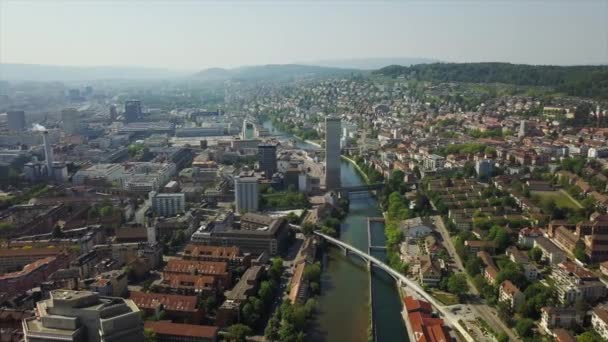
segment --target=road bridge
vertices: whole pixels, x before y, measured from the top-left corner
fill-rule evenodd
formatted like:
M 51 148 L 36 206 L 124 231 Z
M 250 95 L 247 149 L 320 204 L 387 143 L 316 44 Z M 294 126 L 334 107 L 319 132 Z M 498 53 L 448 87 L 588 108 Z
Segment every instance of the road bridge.
M 475 341 L 463 325 L 459 321 L 458 317 L 450 312 L 450 310 L 444 305 L 440 303 L 428 293 L 418 284 L 399 272 L 393 269 L 382 261 L 354 247 L 349 244 L 327 235 L 317 231 L 313 233 L 322 238 L 331 244 L 340 248 L 346 253 L 350 253 L 359 257 L 369 264 L 381 269 L 386 272 L 397 281 L 400 286 L 405 285 L 427 301 L 440 312 L 447 324 L 451 325 L 453 327 L 464 337 L 466 341 L 473 342 Z

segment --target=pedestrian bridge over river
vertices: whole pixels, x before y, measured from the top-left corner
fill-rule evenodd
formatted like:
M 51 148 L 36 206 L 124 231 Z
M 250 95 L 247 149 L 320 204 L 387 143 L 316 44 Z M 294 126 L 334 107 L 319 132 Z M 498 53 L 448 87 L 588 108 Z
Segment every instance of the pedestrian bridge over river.
M 474 342 L 474 339 L 470 335 L 466 329 L 459 321 L 458 317 L 451 312 L 447 307 L 436 300 L 418 284 L 399 272 L 396 271 L 382 261 L 342 241 L 317 231 L 315 231 L 314 234 L 324 239 L 329 243 L 342 249 L 346 254 L 350 253 L 359 257 L 369 264 L 377 267 L 386 272 L 395 279 L 400 286 L 405 285 L 427 301 L 440 312 L 447 324 L 453 327 L 469 342 Z
M 373 183 L 371 184 L 366 184 L 355 186 L 344 186 L 333 190 L 341 197 L 348 197 L 352 193 L 369 193 L 370 191 L 382 189 L 385 185 L 384 183 Z

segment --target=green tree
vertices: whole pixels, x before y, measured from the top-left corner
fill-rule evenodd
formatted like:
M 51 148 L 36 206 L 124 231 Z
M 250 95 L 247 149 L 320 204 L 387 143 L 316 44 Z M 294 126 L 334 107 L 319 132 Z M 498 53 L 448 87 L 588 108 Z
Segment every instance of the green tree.
M 228 336 L 229 340 L 237 342 L 245 342 L 247 336 L 252 336 L 254 333 L 252 329 L 246 325 L 242 324 L 234 324 L 227 328 Z
M 459 296 L 460 297 L 464 294 L 468 292 L 468 286 L 465 273 L 457 273 L 451 275 L 448 280 L 448 291 Z
M 144 342 L 156 342 L 157 340 L 157 336 L 155 332 L 149 329 L 144 329 Z
M 273 290 L 271 285 L 269 281 L 265 281 L 261 282 L 260 287 L 258 291 L 258 296 L 262 302 L 266 305 L 270 304 L 272 300 L 273 296 Z
M 389 189 L 393 191 L 401 192 L 404 184 L 404 177 L 405 175 L 403 171 L 399 170 L 393 170 L 390 175 L 388 183 Z
M 290 212 L 287 216 L 287 218 L 288 222 L 294 224 L 298 223 L 299 219 L 299 216 L 293 212 Z
M 316 263 L 305 266 L 304 273 L 304 278 L 311 282 L 315 282 L 319 283 L 320 281 L 322 271 L 321 269 L 321 265 L 318 261 Z
M 484 264 L 481 258 L 474 256 L 476 257 L 471 257 L 466 261 L 465 268 L 467 272 L 470 276 L 474 276 L 478 274 L 480 274 L 482 268 Z
M 524 318 L 517 321 L 515 328 L 516 332 L 522 337 L 531 337 L 533 333 L 533 330 L 535 325 L 533 320 L 528 318 Z
M 604 341 L 600 335 L 596 332 L 592 330 L 590 330 L 585 332 L 577 337 L 577 342 L 602 342 Z
M 301 227 L 304 234 L 304 235 L 308 236 L 312 235 L 312 234 L 316 228 L 314 224 L 310 222 L 304 222 Z
M 511 324 L 512 316 L 511 308 L 509 303 L 505 301 L 502 301 L 497 304 L 497 310 L 499 318 L 505 322 L 509 325 Z
M 254 305 L 256 304 L 251 301 L 256 297 L 250 297 L 247 303 L 242 307 L 241 312 L 241 316 L 244 323 L 250 327 L 255 327 L 258 323 L 261 317 L 261 312 L 257 310 Z
M 529 252 L 529 257 L 533 260 L 538 263 L 539 262 L 542 260 L 542 250 L 541 250 L 537 247 L 533 247 Z
M 99 215 L 102 217 L 107 217 L 112 215 L 113 213 L 113 207 L 111 206 L 104 206 L 99 209 Z
M 283 321 L 278 333 L 279 335 L 279 339 L 281 342 L 286 341 L 290 341 L 289 342 L 293 341 L 295 342 L 297 337 L 298 332 L 295 328 L 294 324 L 289 321 Z
M 279 339 L 279 331 L 281 323 L 280 320 L 277 315 L 273 315 L 268 322 L 264 332 L 266 338 L 270 341 L 275 341 Z
M 500 227 L 496 227 L 496 230 L 494 234 L 493 241 L 495 243 L 496 247 L 499 251 L 504 251 L 511 243 L 510 238 L 508 233 L 504 228 Z M 493 229 L 495 228 L 494 226 Z
M 281 276 L 283 272 L 283 259 L 279 257 L 271 259 L 271 266 L 269 270 L 269 274 L 270 278 L 277 282 L 279 281 Z
M 588 257 L 586 253 L 585 252 L 585 246 L 582 240 L 579 240 L 576 244 L 573 250 L 573 253 L 576 258 L 577 259 L 582 262 L 586 262 L 588 261 Z

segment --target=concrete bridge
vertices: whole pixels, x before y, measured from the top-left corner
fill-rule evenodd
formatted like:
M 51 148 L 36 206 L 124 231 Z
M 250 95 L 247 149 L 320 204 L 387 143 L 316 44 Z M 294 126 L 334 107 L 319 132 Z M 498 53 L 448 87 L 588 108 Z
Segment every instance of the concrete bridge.
M 440 312 L 446 323 L 456 329 L 464 337 L 466 341 L 471 342 L 475 341 L 470 335 L 464 326 L 461 325 L 457 316 L 451 313 L 447 307 L 436 300 L 418 284 L 399 272 L 393 269 L 382 261 L 346 243 L 325 234 L 315 231 L 314 234 L 324 239 L 329 243 L 342 249 L 346 254 L 350 253 L 359 257 L 369 264 L 371 266 L 375 266 L 386 272 L 397 281 L 397 283 L 401 286 L 405 285 L 427 301 Z
M 334 189 L 335 192 L 341 197 L 348 197 L 349 194 L 354 193 L 366 193 L 374 190 L 378 190 L 382 189 L 385 185 L 384 183 L 375 183 L 371 184 L 367 184 L 355 186 L 346 186 Z

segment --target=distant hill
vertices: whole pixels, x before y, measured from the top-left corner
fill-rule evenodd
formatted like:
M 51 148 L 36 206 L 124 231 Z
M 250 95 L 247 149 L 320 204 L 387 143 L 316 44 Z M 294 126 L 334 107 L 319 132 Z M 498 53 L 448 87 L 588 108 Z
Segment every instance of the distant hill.
M 213 68 L 204 70 L 194 75 L 195 78 L 202 80 L 225 80 L 229 79 L 252 80 L 285 80 L 293 78 L 320 77 L 327 76 L 346 75 L 354 73 L 361 73 L 362 71 L 354 69 L 336 68 L 317 66 L 294 64 L 270 64 L 272 65 L 249 66 L 241 67 L 230 69 Z
M 423 58 L 401 57 L 395 57 L 393 58 L 364 58 L 342 59 L 323 60 L 307 63 L 306 64 L 329 67 L 349 68 L 365 70 L 375 70 L 390 65 L 398 65 L 407 66 L 419 64 L 435 63 L 440 62 L 435 59 Z
M 82 81 L 112 79 L 165 79 L 188 76 L 192 72 L 175 71 L 159 68 L 119 67 L 107 66 L 86 67 L 66 66 L 40 65 L 33 64 L 0 64 L 0 80 L 35 81 Z
M 402 76 L 427 81 L 481 83 L 500 83 L 535 86 L 548 86 L 568 95 L 608 99 L 608 65 L 590 66 L 555 66 L 500 63 L 434 63 L 409 66 L 391 65 L 375 71 L 372 73 L 392 77 L 398 77 Z

